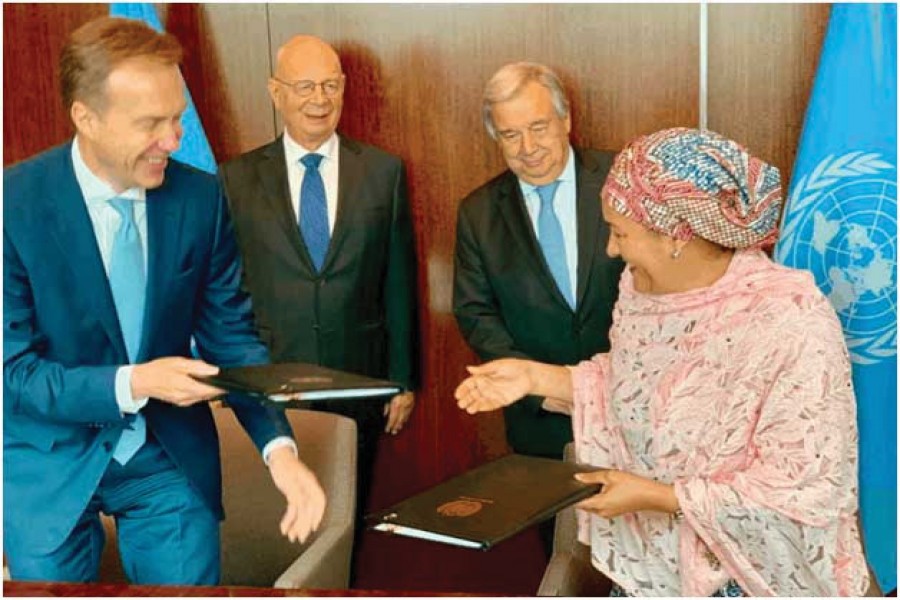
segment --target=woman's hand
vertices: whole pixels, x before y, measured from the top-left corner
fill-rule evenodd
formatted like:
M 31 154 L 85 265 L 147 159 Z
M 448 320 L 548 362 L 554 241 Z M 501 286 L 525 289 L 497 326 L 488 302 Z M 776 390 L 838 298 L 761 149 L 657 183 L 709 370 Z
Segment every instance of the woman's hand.
M 465 367 L 470 374 L 456 389 L 454 395 L 460 408 L 471 414 L 494 410 L 511 404 L 529 393 L 532 386 L 529 361 L 518 359 L 500 359 L 478 366 Z
M 576 504 L 575 507 L 605 518 L 611 518 L 637 511 L 655 511 L 674 514 L 680 507 L 672 485 L 662 483 L 643 477 L 622 471 L 610 469 L 604 469 L 599 471 L 577 474 L 575 478 L 585 483 L 599 483 L 603 486 L 600 493 Z

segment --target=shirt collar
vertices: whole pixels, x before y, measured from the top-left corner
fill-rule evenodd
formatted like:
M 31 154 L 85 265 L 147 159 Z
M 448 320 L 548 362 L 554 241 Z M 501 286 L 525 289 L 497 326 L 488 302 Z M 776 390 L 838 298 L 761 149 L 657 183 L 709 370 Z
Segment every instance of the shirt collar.
M 575 183 L 575 156 L 574 151 L 571 145 L 568 146 L 568 156 L 566 165 L 560 175 L 555 181 L 564 182 L 570 182 Z M 535 191 L 537 187 L 521 179 L 518 179 L 521 188 L 526 195 Z
M 334 160 L 338 144 L 338 137 L 335 131 L 331 136 L 316 149 L 312 151 L 308 150 L 292 139 L 286 129 L 283 138 L 286 160 L 288 164 L 296 164 L 301 159 L 308 154 L 314 152 L 323 156 L 325 161 Z
M 88 207 L 95 207 L 102 204 L 115 197 L 120 197 L 138 201 L 144 201 L 146 197 L 146 190 L 138 187 L 130 188 L 117 194 L 111 185 L 93 173 L 84 161 L 80 151 L 79 138 L 76 136 L 72 144 L 72 160 L 76 179 Z

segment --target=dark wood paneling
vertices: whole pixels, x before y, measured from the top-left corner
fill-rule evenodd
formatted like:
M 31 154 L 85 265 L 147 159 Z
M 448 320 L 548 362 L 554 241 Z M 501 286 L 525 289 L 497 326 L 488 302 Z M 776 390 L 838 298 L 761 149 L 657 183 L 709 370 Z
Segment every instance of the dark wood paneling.
M 497 68 L 510 61 L 531 60 L 548 64 L 559 71 L 572 97 L 575 140 L 589 146 L 615 150 L 637 134 L 677 124 L 698 124 L 697 8 L 693 6 L 558 5 L 378 5 L 274 4 L 270 6 L 272 50 L 296 33 L 311 33 L 326 39 L 338 48 L 349 81 L 341 131 L 400 155 L 408 167 L 419 260 L 424 383 L 414 417 L 400 435 L 382 440 L 370 508 L 381 507 L 508 451 L 500 414 L 471 417 L 456 409 L 451 393 L 475 359 L 459 335 L 451 311 L 452 265 L 456 212 L 459 199 L 503 169 L 502 158 L 480 123 L 480 100 L 484 83 Z M 367 535 L 360 550 L 360 584 L 368 588 L 411 589 L 427 583 L 430 589 L 507 594 L 534 594 L 545 561 L 534 530 L 485 554 Z
M 108 13 L 107 4 L 3 4 L 3 100 L 3 160 L 5 165 L 20 161 L 40 151 L 61 143 L 71 136 L 73 131 L 67 112 L 62 105 L 58 76 L 58 59 L 67 35 L 73 30 L 91 19 Z
M 407 164 L 419 263 L 423 384 L 413 419 L 399 436 L 382 439 L 369 508 L 383 507 L 507 451 L 500 414 L 471 417 L 456 409 L 451 393 L 474 358 L 459 335 L 451 311 L 452 263 L 456 210 L 460 198 L 504 168 L 501 156 L 480 125 L 480 97 L 485 80 L 503 63 L 528 59 L 549 64 L 561 74 L 573 106 L 573 138 L 578 144 L 614 151 L 637 135 L 673 125 L 698 125 L 698 6 L 692 5 L 559 4 L 452 5 L 448 4 L 174 4 L 161 11 L 168 28 L 186 47 L 183 71 L 217 158 L 222 161 L 270 140 L 279 129 L 264 86 L 276 48 L 294 33 L 313 33 L 336 45 L 349 82 L 341 131 L 400 155 Z M 827 16 L 825 5 L 714 5 L 710 5 L 709 127 L 740 140 L 787 172 L 793 158 Z M 4 163 L 18 160 L 67 138 L 71 128 L 57 98 L 56 59 L 65 35 L 82 21 L 107 12 L 107 5 L 4 5 Z M 359 550 L 359 585 L 378 589 L 420 589 L 498 594 L 534 594 L 545 562 L 535 531 L 528 531 L 485 554 L 367 533 Z
M 218 163 L 269 142 L 274 136 L 274 111 L 265 87 L 270 70 L 268 38 L 268 7 L 264 4 L 170 4 L 165 28 L 180 40 L 186 50 L 182 71 Z
M 722 4 L 710 3 L 709 8 L 709 128 L 741 142 L 755 154 L 781 169 L 785 194 L 789 183 L 810 92 L 828 19 L 830 4 Z
M 270 5 L 272 50 L 296 33 L 314 33 L 336 45 L 348 76 L 346 104 L 340 130 L 403 156 L 409 170 L 420 259 L 425 332 L 425 389 L 413 430 L 427 417 L 446 412 L 438 421 L 445 426 L 426 433 L 419 448 L 444 448 L 417 459 L 417 486 L 467 467 L 502 449 L 486 448 L 473 454 L 466 441 L 476 429 L 470 421 L 460 432 L 446 426 L 456 413 L 449 396 L 468 358 L 449 311 L 456 206 L 464 195 L 502 169 L 501 156 L 483 130 L 480 119 L 480 96 L 485 81 L 500 65 L 513 60 L 543 61 L 559 70 L 571 92 L 576 140 L 588 146 L 615 149 L 637 134 L 673 124 L 697 124 L 696 6 L 496 5 Z M 452 444 L 445 444 L 444 436 L 453 436 Z M 462 448 L 458 456 L 447 448 Z

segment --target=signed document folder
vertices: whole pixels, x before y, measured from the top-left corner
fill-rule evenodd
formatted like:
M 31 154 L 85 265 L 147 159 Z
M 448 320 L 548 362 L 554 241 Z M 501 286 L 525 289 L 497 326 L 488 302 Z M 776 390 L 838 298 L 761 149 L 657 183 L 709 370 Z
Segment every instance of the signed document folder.
M 594 467 L 550 459 L 511 454 L 476 468 L 382 511 L 366 516 L 370 528 L 379 531 L 476 549 L 486 550 L 532 525 L 550 518 L 563 508 L 599 492 L 599 484 L 585 484 L 574 479 L 574 473 L 598 470 Z
M 271 401 L 291 403 L 324 399 L 357 398 L 395 395 L 402 391 L 402 387 L 395 383 L 305 363 L 281 363 L 275 364 L 227 368 L 222 368 L 217 375 L 195 377 L 200 381 L 229 391 L 240 392 L 260 397 L 264 397 Z

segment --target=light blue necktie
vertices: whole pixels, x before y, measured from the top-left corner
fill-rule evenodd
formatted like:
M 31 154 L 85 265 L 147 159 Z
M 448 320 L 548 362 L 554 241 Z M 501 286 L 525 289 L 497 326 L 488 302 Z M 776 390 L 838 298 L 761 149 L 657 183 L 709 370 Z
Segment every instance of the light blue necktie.
M 538 226 L 538 239 L 547 263 L 559 289 L 571 308 L 574 308 L 575 304 L 571 288 L 566 256 L 565 242 L 561 225 L 555 213 L 553 204 L 554 196 L 560 182 L 556 181 L 549 184 L 535 187 L 540 199 L 540 209 L 537 222 Z
M 321 154 L 310 153 L 299 159 L 305 169 L 300 191 L 300 210 L 299 225 L 301 233 L 308 249 L 314 266 L 317 271 L 321 270 L 328 248 L 330 237 L 328 220 L 326 194 L 323 181 L 318 169 L 323 158 Z
M 134 200 L 116 197 L 110 200 L 110 204 L 120 215 L 121 223 L 114 237 L 109 265 L 109 282 L 117 312 L 121 330 L 130 362 L 135 362 L 140 347 L 146 290 L 143 253 L 140 236 L 134 217 Z M 143 415 L 138 413 L 133 415 L 126 415 L 127 427 L 123 432 L 113 454 L 113 458 L 122 465 L 126 464 L 146 441 L 146 424 Z

